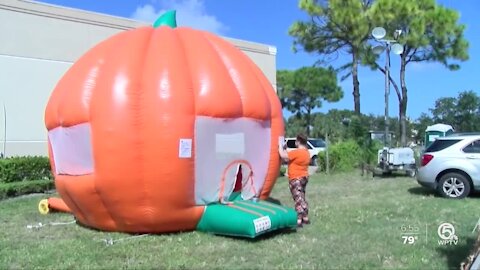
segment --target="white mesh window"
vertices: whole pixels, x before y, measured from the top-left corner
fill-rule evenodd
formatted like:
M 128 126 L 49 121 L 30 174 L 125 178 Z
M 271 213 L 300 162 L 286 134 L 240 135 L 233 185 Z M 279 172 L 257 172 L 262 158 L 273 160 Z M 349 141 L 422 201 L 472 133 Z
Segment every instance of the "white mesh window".
M 234 188 L 237 170 L 240 160 L 246 160 L 252 167 L 254 173 L 253 184 L 243 179 L 245 184 L 242 189 L 242 198 L 249 198 L 253 196 L 252 190 L 260 190 L 264 183 L 267 172 L 270 155 L 271 130 L 269 121 L 263 121 L 247 118 L 227 119 L 198 116 L 195 123 L 195 199 L 197 204 L 202 205 L 214 202 L 219 201 L 222 187 L 222 179 L 225 179 L 223 185 L 223 197 L 228 198 Z M 242 165 L 242 178 L 248 177 L 249 172 L 245 170 L 245 166 Z M 230 169 L 226 168 L 233 164 Z
M 91 140 L 91 130 L 89 122 L 69 127 L 58 127 L 49 131 L 48 135 L 52 148 L 56 171 L 57 174 L 72 175 L 84 175 L 93 173 L 93 158 Z

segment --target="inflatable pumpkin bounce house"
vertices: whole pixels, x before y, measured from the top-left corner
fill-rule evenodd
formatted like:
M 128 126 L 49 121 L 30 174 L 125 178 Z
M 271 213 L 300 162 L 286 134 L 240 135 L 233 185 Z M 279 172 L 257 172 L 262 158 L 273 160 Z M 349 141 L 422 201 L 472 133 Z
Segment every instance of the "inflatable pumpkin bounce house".
M 196 229 L 217 234 L 252 237 L 274 230 L 296 226 L 295 210 L 266 201 L 278 176 L 280 163 L 277 146 L 284 132 L 281 104 L 271 85 L 261 71 L 245 54 L 228 42 L 211 33 L 176 26 L 175 11 L 170 11 L 158 19 L 153 25 L 119 33 L 92 48 L 72 66 L 58 83 L 47 104 L 45 120 L 48 131 L 49 153 L 57 191 L 61 197 L 42 200 L 39 205 L 40 212 L 48 213 L 50 209 L 72 213 L 80 224 L 102 230 L 135 233 L 159 233 L 192 230 Z

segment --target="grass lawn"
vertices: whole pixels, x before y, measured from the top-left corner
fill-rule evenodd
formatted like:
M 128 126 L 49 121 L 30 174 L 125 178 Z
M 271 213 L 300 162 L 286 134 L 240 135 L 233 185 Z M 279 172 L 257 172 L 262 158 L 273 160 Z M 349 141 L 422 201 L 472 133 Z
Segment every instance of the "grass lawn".
M 382 179 L 363 178 L 357 174 L 319 175 L 312 177 L 307 188 L 307 198 L 309 202 L 312 224 L 295 232 L 273 234 L 255 241 L 216 236 L 195 232 L 161 235 L 150 235 L 117 242 L 108 247 L 101 239 L 119 239 L 129 236 L 121 233 L 106 233 L 84 228 L 75 224 L 60 226 L 46 226 L 36 230 L 26 228 L 29 224 L 72 221 L 72 216 L 59 213 L 43 216 L 37 212 L 37 202 L 46 195 L 36 195 L 0 201 L 0 269 L 29 268 L 94 268 L 111 269 L 126 268 L 217 269 L 241 269 L 266 268 L 289 269 L 296 268 L 349 269 L 378 268 L 441 269 L 458 268 L 460 263 L 468 254 L 476 236 L 472 231 L 480 215 L 477 211 L 480 201 L 479 196 L 461 200 L 451 200 L 440 198 L 418 186 L 414 179 L 401 177 Z M 457 245 L 441 246 L 438 242 L 437 228 L 443 221 L 454 224 L 459 241 Z M 293 206 L 286 180 L 280 177 L 272 196 L 283 204 Z M 416 229 L 418 233 L 416 243 L 412 245 L 403 244 L 401 227 Z

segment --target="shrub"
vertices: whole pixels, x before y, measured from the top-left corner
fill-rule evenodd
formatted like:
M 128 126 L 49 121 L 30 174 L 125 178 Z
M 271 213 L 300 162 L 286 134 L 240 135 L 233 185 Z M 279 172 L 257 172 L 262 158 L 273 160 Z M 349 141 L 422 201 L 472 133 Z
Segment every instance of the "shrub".
M 329 152 L 329 162 L 330 166 L 329 168 L 331 172 L 338 171 L 349 171 L 353 169 L 358 165 L 362 158 L 363 154 L 362 150 L 356 142 L 352 140 L 348 140 L 346 141 L 337 143 L 329 146 L 328 150 Z M 320 170 L 325 171 L 326 169 L 326 152 L 322 152 L 319 156 L 319 164 Z
M 378 160 L 378 150 L 382 149 L 383 147 L 383 143 L 379 141 L 375 140 L 367 144 L 366 145 L 363 150 L 363 158 L 362 162 L 364 162 L 370 165 L 376 165 Z
M 50 190 L 54 188 L 54 182 L 49 179 L 44 180 L 37 180 L 17 182 L 5 183 L 0 183 L 0 200 L 5 198 L 18 196 L 26 194 L 44 192 Z
M 52 178 L 51 170 L 49 160 L 47 157 L 33 156 L 27 157 L 15 157 L 3 159 L 0 159 L 0 183 L 9 183 L 22 181 L 43 180 L 51 180 Z

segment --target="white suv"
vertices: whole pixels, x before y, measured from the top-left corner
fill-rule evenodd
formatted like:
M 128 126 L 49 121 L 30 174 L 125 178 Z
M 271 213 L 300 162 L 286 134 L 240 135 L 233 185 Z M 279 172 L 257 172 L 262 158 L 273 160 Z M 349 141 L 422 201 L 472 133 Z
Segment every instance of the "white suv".
M 426 187 L 437 190 L 443 196 L 449 198 L 463 198 L 469 195 L 472 190 L 480 190 L 480 134 L 453 134 L 449 136 L 437 138 L 425 151 L 422 156 L 421 166 L 418 171 L 417 178 L 418 183 Z
M 308 150 L 310 154 L 311 164 L 313 166 L 317 166 L 318 164 L 318 154 L 326 149 L 326 144 L 323 140 L 319 139 L 309 138 L 307 142 Z M 287 146 L 287 151 L 290 151 L 296 148 L 295 144 L 296 138 L 287 138 L 286 137 L 285 142 Z

